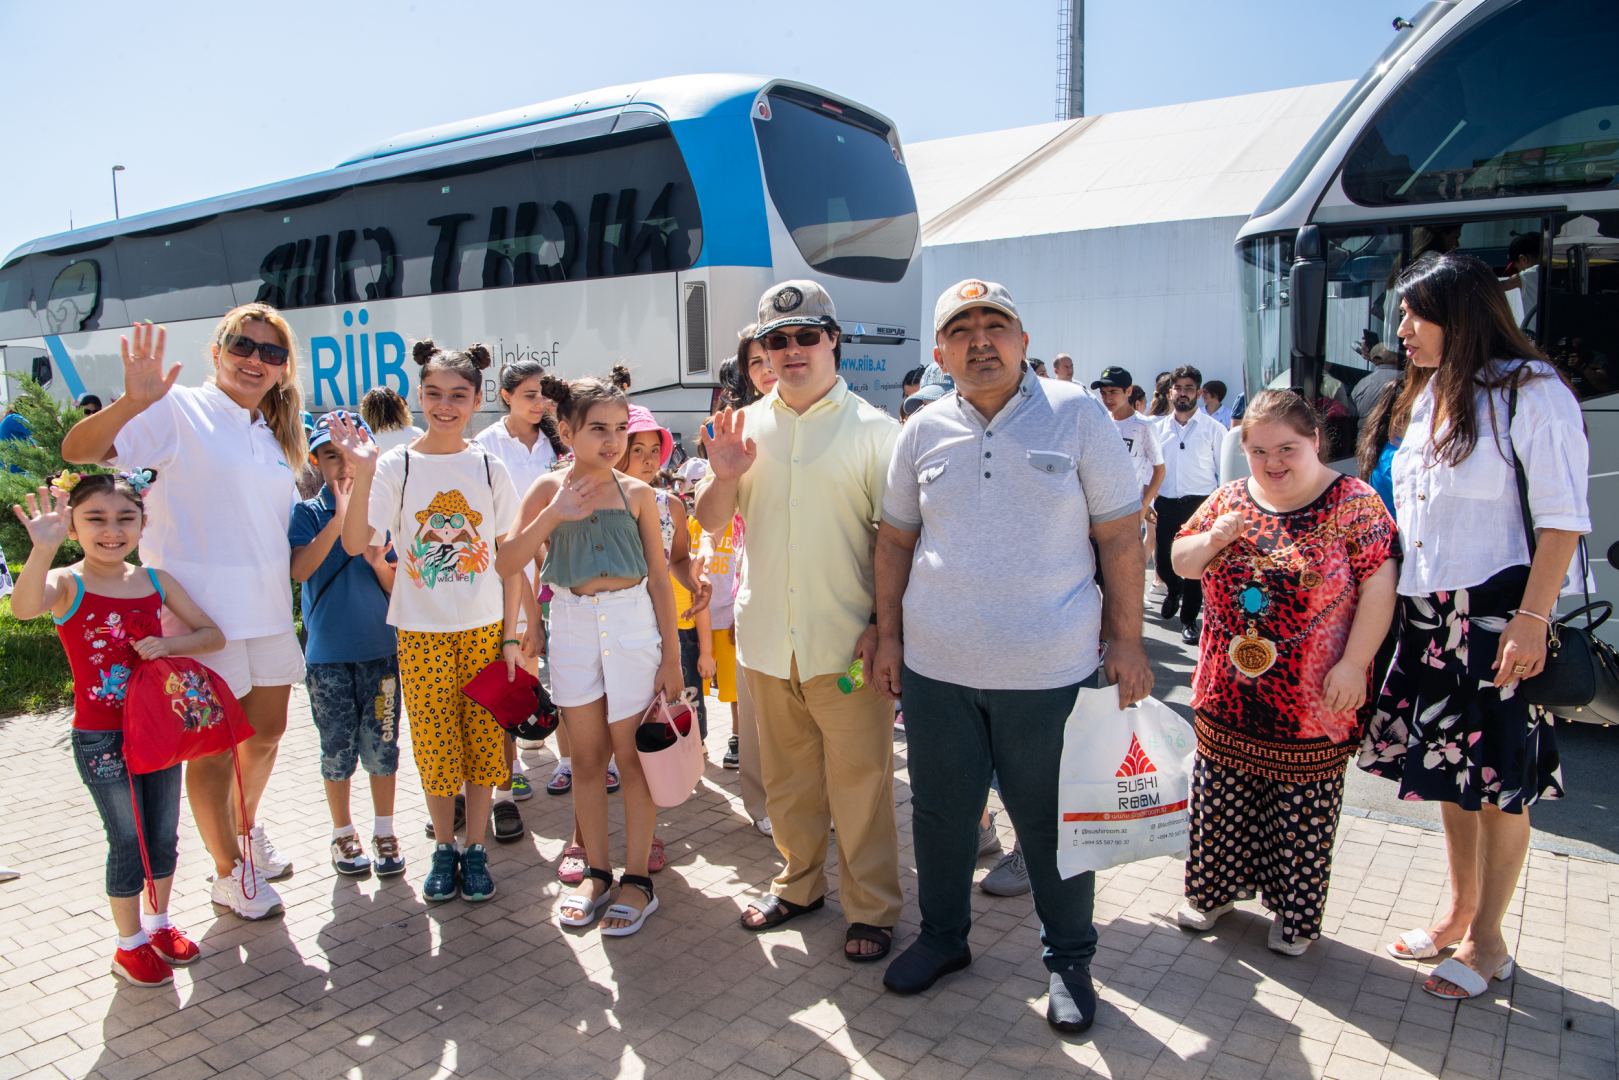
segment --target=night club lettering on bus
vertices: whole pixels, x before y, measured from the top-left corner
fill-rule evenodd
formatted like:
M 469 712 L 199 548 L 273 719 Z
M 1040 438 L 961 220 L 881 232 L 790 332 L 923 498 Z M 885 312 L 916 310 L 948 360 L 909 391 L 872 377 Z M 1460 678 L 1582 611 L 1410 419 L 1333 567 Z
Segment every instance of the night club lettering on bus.
M 584 242 L 580 242 L 579 213 L 560 199 L 543 207 L 537 200 L 490 207 L 484 232 L 482 289 L 677 269 L 671 257 L 670 211 L 677 185 L 667 181 L 644 215 L 636 212 L 640 194 L 636 187 L 594 194 L 586 214 Z M 279 243 L 260 259 L 258 300 L 282 309 L 392 299 L 405 295 L 400 250 L 390 227 L 378 226 L 345 230 Z M 461 281 L 462 256 L 476 235 L 477 213 L 454 211 L 429 217 L 421 226 L 434 236 L 428 291 L 433 294 L 459 291 L 470 286 Z M 374 280 L 357 289 L 354 273 L 365 266 L 374 269 Z

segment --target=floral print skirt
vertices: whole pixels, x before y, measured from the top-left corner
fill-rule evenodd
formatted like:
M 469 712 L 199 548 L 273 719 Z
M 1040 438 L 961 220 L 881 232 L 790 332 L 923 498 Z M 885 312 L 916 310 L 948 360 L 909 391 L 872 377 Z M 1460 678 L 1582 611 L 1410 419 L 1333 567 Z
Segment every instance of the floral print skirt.
M 1399 599 L 1396 652 L 1359 754 L 1358 765 L 1366 771 L 1399 781 L 1402 800 L 1451 802 L 1472 811 L 1489 802 L 1505 812 L 1518 813 L 1541 798 L 1557 798 L 1564 795 L 1551 715 L 1519 697 L 1516 683 L 1497 689 L 1493 684 L 1492 664 L 1511 609 L 1519 604 L 1529 568 L 1513 567 L 1470 589 Z

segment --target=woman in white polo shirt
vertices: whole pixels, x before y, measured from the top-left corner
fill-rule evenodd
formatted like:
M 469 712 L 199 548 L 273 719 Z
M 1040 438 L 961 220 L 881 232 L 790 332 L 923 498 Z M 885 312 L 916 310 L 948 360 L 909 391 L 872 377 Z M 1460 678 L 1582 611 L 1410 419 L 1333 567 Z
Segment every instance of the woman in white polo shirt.
M 110 406 L 78 423 L 62 441 L 62 454 L 68 461 L 154 467 L 159 475 L 146 496 L 149 521 L 140 546 L 142 563 L 169 571 L 195 599 L 214 611 L 228 645 L 205 659 L 239 698 L 255 733 L 239 747 L 244 819 L 234 821 L 230 754 L 192 761 L 186 771 L 188 793 L 200 834 L 216 866 L 212 900 L 246 918 L 261 918 L 280 909 L 279 897 L 268 882 L 292 872 L 255 820 L 285 726 L 291 685 L 303 678 L 303 657 L 293 632 L 287 528 L 297 496 L 294 475 L 306 457 L 294 333 L 276 309 L 256 303 L 233 308 L 216 327 L 209 350 L 213 375 L 199 387 L 175 386 L 181 365 L 164 366 L 165 330 L 146 324 L 122 341 L 125 393 Z
M 1580 536 L 1591 530 L 1586 486 L 1589 450 L 1576 397 L 1514 320 L 1489 267 L 1476 257 L 1447 253 L 1421 258 L 1399 277 L 1400 338 L 1411 366 L 1397 406 L 1410 417 L 1392 467 L 1395 512 L 1403 547 L 1396 652 L 1359 755 L 1360 768 L 1399 781 L 1401 799 L 1441 802 L 1451 885 L 1448 903 L 1435 922 L 1402 935 L 1386 949 L 1400 960 L 1423 960 L 1456 949 L 1423 983 L 1425 992 L 1451 1001 L 1483 995 L 1492 981 L 1512 978 L 1515 965 L 1502 928 L 1530 842 L 1529 807 L 1564 794 L 1551 716 L 1519 691 L 1544 669 L 1551 620 Z

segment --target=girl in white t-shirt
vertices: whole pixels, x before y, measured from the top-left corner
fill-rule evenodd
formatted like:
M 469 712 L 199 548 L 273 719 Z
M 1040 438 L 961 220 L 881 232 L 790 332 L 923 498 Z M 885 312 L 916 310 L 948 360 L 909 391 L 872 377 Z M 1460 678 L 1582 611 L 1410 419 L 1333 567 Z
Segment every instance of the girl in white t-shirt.
M 293 869 L 255 821 L 286 724 L 291 684 L 303 681 L 303 655 L 293 631 L 287 528 L 298 495 L 295 479 L 307 456 L 298 377 L 298 348 L 292 330 L 277 310 L 257 302 L 232 309 L 215 327 L 209 351 L 211 375 L 201 386 L 176 386 L 182 365 L 165 366 L 165 329 L 138 324 L 121 343 L 125 393 L 110 405 L 76 424 L 62 441 L 62 455 L 73 463 L 106 462 L 124 468 L 154 467 L 159 476 L 144 496 L 151 523 L 140 538 L 141 562 L 171 574 L 219 625 L 227 644 L 205 660 L 237 696 L 255 733 L 238 747 L 244 820 L 232 812 L 233 757 L 227 753 L 194 760 L 185 768 L 189 802 L 216 873 L 211 900 L 245 918 L 261 918 L 281 907 L 270 881 L 284 877 Z
M 376 448 L 347 417 L 332 422 L 333 441 L 355 469 L 342 535 L 344 549 L 352 554 L 363 552 L 376 532 L 392 533 L 399 574 L 389 602 L 388 623 L 398 629 L 401 683 L 414 752 L 437 842 L 422 894 L 427 901 L 486 900 L 495 894 L 484 845 L 494 787 L 508 780 L 503 733 L 491 715 L 461 692 L 461 688 L 488 665 L 504 658 L 509 677 L 523 661 L 517 628 L 523 588 L 521 574 L 499 575 L 494 567 L 497 539 L 513 522 L 519 499 L 504 464 L 462 435 L 481 397 L 482 371 L 490 365 L 490 352 L 480 344 L 451 354 L 426 341 L 415 344 L 412 357 L 421 365 L 420 405 L 429 429 L 415 444 L 395 448 L 378 457 Z M 464 787 L 466 794 L 466 848 L 459 852 L 454 842 L 455 797 Z

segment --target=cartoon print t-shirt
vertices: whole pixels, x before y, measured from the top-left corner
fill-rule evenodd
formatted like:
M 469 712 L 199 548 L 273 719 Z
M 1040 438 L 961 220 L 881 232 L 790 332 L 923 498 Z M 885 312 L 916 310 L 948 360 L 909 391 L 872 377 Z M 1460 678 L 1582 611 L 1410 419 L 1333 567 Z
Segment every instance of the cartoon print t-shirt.
M 374 531 L 392 533 L 398 571 L 388 610 L 388 623 L 405 631 L 452 632 L 486 626 L 503 618 L 503 587 L 494 569 L 496 539 L 511 528 L 520 500 L 504 464 L 481 448 L 473 445 L 456 454 L 425 454 L 400 446 L 381 455 L 370 495 L 368 518 Z

